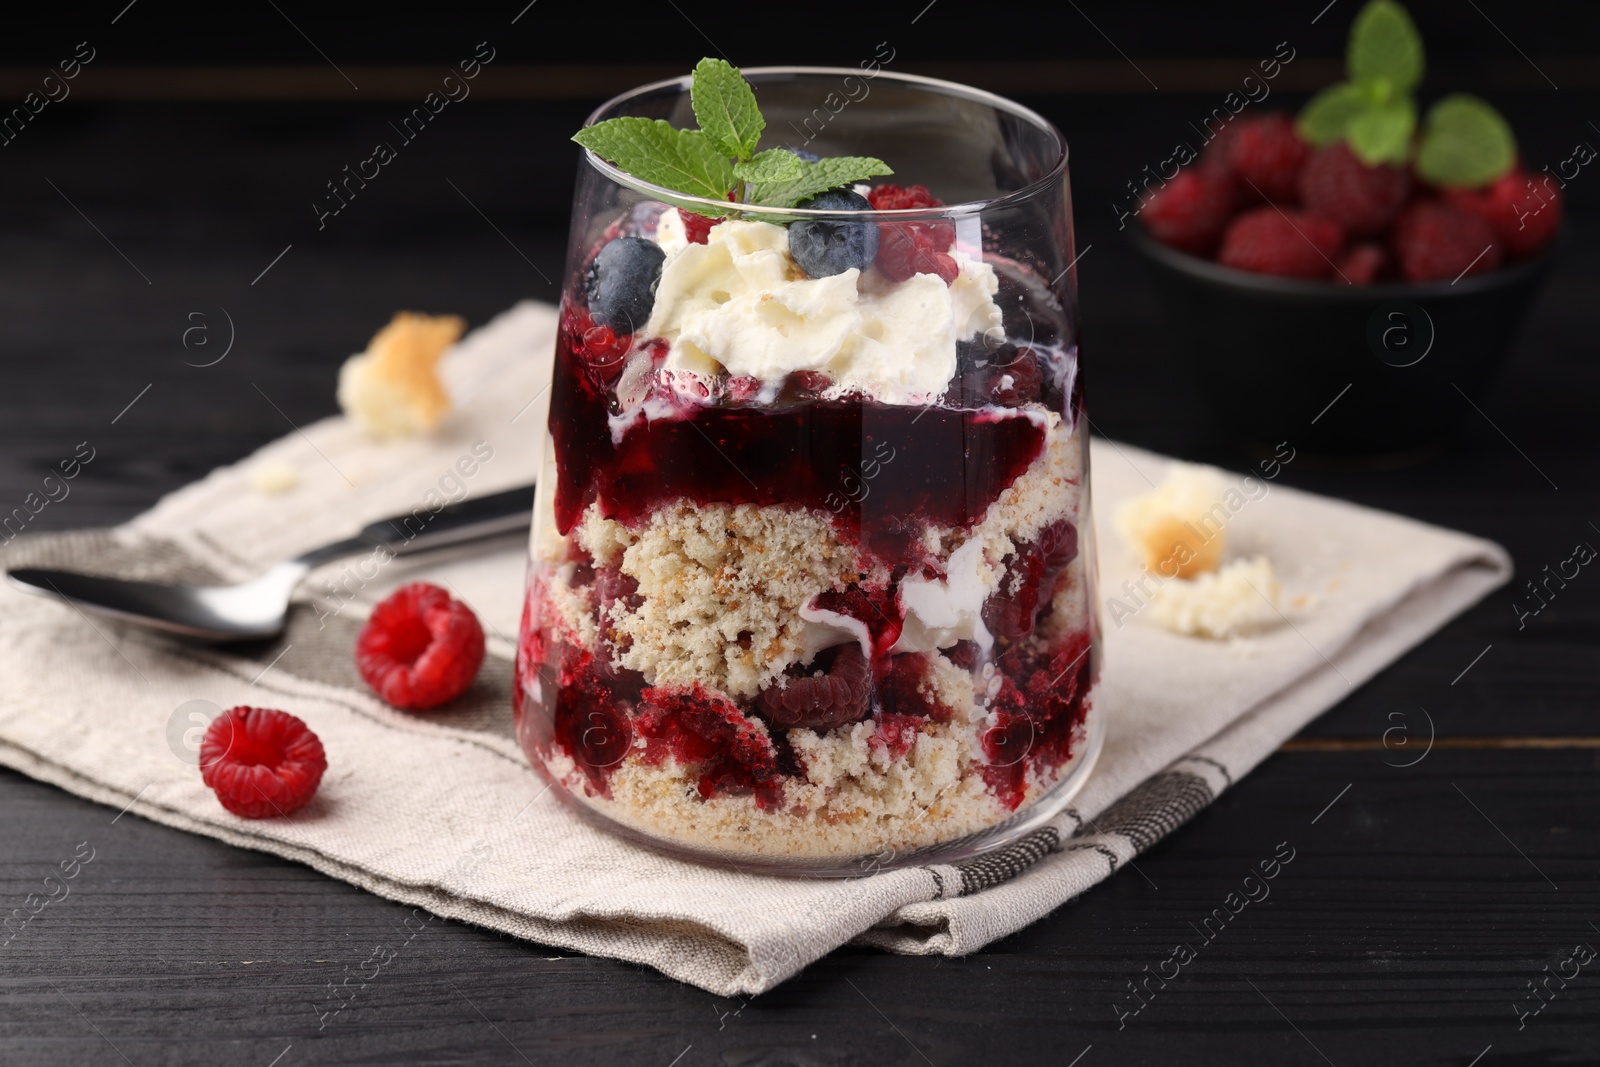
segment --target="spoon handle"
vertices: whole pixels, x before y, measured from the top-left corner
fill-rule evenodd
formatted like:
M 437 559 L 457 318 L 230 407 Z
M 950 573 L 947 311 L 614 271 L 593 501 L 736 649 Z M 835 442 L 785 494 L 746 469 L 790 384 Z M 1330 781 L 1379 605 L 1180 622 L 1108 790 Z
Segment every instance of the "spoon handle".
M 371 546 L 382 545 L 400 556 L 528 530 L 530 526 L 534 499 L 534 486 L 526 485 L 492 494 L 468 499 L 431 511 L 425 504 L 409 513 L 374 522 L 363 529 L 357 539 Z

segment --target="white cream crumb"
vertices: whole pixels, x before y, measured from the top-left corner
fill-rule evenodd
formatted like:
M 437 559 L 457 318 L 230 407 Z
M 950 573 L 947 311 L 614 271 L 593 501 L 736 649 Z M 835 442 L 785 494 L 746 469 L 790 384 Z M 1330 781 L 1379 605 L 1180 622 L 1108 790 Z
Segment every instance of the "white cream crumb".
M 300 485 L 301 477 L 299 469 L 283 460 L 268 460 L 254 467 L 250 474 L 251 483 L 254 489 L 264 494 L 273 495 L 284 493 Z
M 1230 638 L 1268 628 L 1279 620 L 1280 584 L 1270 563 L 1264 556 L 1250 560 L 1235 560 L 1214 573 L 1204 574 L 1193 580 L 1174 580 L 1165 583 L 1156 590 L 1148 605 L 1152 621 L 1176 633 L 1218 639 Z

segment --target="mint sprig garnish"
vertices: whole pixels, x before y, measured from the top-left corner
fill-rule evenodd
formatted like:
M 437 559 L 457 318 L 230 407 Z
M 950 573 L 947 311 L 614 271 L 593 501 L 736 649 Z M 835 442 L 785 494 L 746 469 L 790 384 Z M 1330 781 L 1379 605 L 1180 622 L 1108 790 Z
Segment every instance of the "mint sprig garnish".
M 732 168 L 735 178 L 748 184 L 778 183 L 796 180 L 805 172 L 805 161 L 790 151 L 779 148 L 761 152 L 746 161 L 735 163 Z
M 741 161 L 750 159 L 765 127 L 753 90 L 736 69 L 724 60 L 703 58 L 694 70 L 691 87 L 691 100 L 696 119 L 702 133 L 727 155 Z
M 712 142 L 699 131 L 681 130 L 664 121 L 635 117 L 621 117 L 585 128 L 574 140 L 646 181 L 692 195 L 719 198 L 725 197 L 734 180 L 732 164 Z
M 1438 101 L 1426 114 L 1418 140 L 1418 108 L 1412 94 L 1421 82 L 1426 63 L 1422 39 L 1406 10 L 1394 0 L 1369 0 L 1353 21 L 1346 56 L 1347 80 L 1318 92 L 1299 114 L 1296 128 L 1307 141 L 1319 147 L 1343 139 L 1358 158 L 1368 165 L 1403 165 L 1415 158 L 1418 174 L 1436 185 L 1478 187 L 1489 183 L 1511 170 L 1516 148 L 1507 122 L 1488 103 L 1459 94 Z
M 878 175 L 891 173 L 880 160 L 870 157 L 846 156 L 823 158 L 814 163 L 804 163 L 803 168 L 796 176 L 788 180 L 758 183 L 750 187 L 752 202 L 782 206 L 793 206 L 799 202 L 824 192 Z
M 679 129 L 662 120 L 628 117 L 609 119 L 579 131 L 572 140 L 639 179 L 685 194 L 729 203 L 724 206 L 681 204 L 685 209 L 710 217 L 737 215 L 742 205 L 788 207 L 823 192 L 894 171 L 880 160 L 869 157 L 833 157 L 811 162 L 782 147 L 756 152 L 766 124 L 751 87 L 738 70 L 724 60 L 705 58 L 694 69 L 690 97 L 699 129 Z

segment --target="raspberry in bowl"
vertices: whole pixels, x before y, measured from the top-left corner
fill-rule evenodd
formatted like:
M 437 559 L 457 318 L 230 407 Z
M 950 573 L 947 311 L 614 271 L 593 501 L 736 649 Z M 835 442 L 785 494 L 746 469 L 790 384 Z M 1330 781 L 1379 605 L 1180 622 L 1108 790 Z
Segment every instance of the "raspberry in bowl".
M 1449 94 L 1423 110 L 1411 97 L 1422 76 L 1423 44 L 1404 9 L 1392 0 L 1370 0 L 1354 18 L 1346 80 L 1315 95 L 1298 115 L 1246 112 L 1228 121 L 1134 211 L 1128 232 L 1148 263 L 1183 364 L 1205 368 L 1196 380 L 1225 434 L 1256 446 L 1291 440 L 1299 451 L 1349 455 L 1401 454 L 1433 446 L 1463 418 L 1478 418 L 1466 402 L 1484 392 L 1550 266 L 1565 210 L 1559 180 L 1523 166 L 1510 126 L 1487 102 L 1465 94 Z
M 869 98 L 817 125 L 810 108 L 851 71 L 773 69 L 740 73 L 708 59 L 688 78 L 643 87 L 600 108 L 578 139 L 589 148 L 580 169 L 517 669 L 516 731 L 524 750 L 569 805 L 606 828 L 676 855 L 799 874 L 845 877 L 904 864 L 969 857 L 1007 843 L 1060 812 L 1090 771 L 1104 725 L 1094 702 L 1099 650 L 1065 142 L 1044 120 L 1010 102 L 949 83 L 878 73 Z M 634 141 L 655 139 L 699 160 L 693 182 L 627 166 Z M 720 113 L 765 115 L 765 126 L 732 127 L 701 109 L 702 89 L 738 98 Z

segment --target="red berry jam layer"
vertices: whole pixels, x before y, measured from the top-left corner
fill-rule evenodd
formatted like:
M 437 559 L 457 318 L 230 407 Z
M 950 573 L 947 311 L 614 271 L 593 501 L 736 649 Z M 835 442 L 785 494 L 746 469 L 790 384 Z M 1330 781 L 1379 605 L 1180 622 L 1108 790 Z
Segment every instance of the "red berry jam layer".
M 568 535 L 587 505 L 598 503 L 602 516 L 631 525 L 664 503 L 675 500 L 793 506 L 834 511 L 842 528 L 874 551 L 899 562 L 928 525 L 970 528 L 1039 455 L 1045 440 L 1045 420 L 1020 409 L 891 406 L 864 399 L 822 400 L 799 389 L 775 405 L 735 402 L 716 406 L 692 404 L 666 418 L 637 418 L 626 423 L 619 441 L 613 432 L 614 391 L 603 375 L 609 352 L 596 353 L 580 339 L 570 314 L 556 353 L 550 429 L 556 452 L 555 517 L 558 531 Z M 863 468 L 883 470 L 867 484 Z M 851 492 L 856 481 L 869 491 Z

